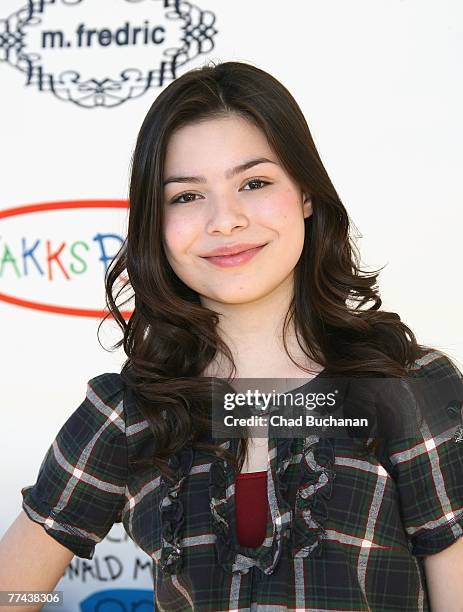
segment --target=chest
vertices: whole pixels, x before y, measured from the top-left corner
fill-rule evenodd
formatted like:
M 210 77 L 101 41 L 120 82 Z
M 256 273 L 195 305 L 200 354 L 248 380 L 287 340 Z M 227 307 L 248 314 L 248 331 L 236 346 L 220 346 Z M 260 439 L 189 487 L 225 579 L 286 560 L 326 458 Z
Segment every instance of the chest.
M 279 506 L 274 509 L 274 515 L 302 520 L 296 525 L 296 538 L 310 532 L 305 521 L 311 517 L 304 512 L 309 505 L 321 516 L 325 516 L 332 531 L 342 533 L 346 524 L 355 526 L 355 537 L 361 537 L 373 506 L 381 509 L 375 521 L 387 541 L 403 549 L 405 542 L 395 540 L 401 533 L 395 486 L 391 479 L 373 458 L 359 460 L 348 441 L 337 440 L 334 463 L 329 470 L 327 447 L 307 452 L 302 459 L 296 455 L 281 460 L 273 448 L 270 454 L 266 438 L 249 441 L 248 461 L 244 463 L 241 473 L 264 471 L 270 466 L 268 498 Z M 223 473 L 221 461 L 212 472 L 211 455 L 196 450 L 191 468 L 184 462 L 183 468 L 188 472 L 182 478 L 180 474 L 169 486 L 162 486 L 158 471 L 148 471 L 130 481 L 128 491 L 135 503 L 127 504 L 124 523 L 129 535 L 157 561 L 162 547 L 162 542 L 171 528 L 179 537 L 198 538 L 202 542 L 207 533 L 213 545 L 212 527 L 217 518 L 211 508 L 211 503 L 214 498 L 220 502 L 219 510 L 224 513 L 224 519 L 230 526 L 234 519 L 234 491 L 229 470 Z M 385 475 L 379 481 L 378 474 Z
M 268 440 L 265 438 L 249 438 L 248 441 L 247 452 L 247 456 L 242 468 L 241 473 L 245 473 L 258 472 L 267 470 L 268 458 Z

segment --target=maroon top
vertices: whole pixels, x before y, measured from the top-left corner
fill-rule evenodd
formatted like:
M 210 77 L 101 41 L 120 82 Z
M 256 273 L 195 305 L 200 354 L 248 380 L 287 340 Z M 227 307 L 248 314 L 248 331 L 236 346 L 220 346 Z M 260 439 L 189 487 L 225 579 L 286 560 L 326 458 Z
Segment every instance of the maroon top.
M 260 546 L 265 538 L 267 517 L 268 502 L 267 495 L 267 471 L 259 471 L 261 472 L 246 473 L 240 474 L 236 477 L 235 486 L 235 495 L 236 525 L 238 541 L 241 546 L 254 547 Z

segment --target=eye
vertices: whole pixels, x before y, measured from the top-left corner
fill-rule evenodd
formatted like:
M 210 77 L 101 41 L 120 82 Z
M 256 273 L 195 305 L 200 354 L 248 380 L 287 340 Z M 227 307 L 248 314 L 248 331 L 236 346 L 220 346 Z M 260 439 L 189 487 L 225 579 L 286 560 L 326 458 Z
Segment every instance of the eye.
M 188 199 L 181 202 L 181 198 L 186 198 L 190 196 L 196 198 L 197 194 L 190 192 L 184 192 L 169 202 L 172 204 L 182 204 L 191 203 L 196 201 L 196 199 Z M 270 183 L 257 178 L 252 178 L 245 183 L 245 186 L 254 184 L 260 185 L 260 187 L 249 189 L 249 191 L 259 189 L 261 189 Z
M 181 203 L 188 203 L 196 201 L 194 200 L 188 200 L 185 202 L 184 201 L 180 201 L 180 198 L 183 198 L 189 196 L 196 196 L 198 195 L 190 192 L 186 192 L 182 194 L 181 194 L 175 198 L 176 199 L 171 200 L 171 204 Z
M 246 185 L 256 184 L 260 184 L 262 186 L 257 188 L 260 189 L 269 184 L 268 182 L 267 182 L 257 178 L 254 178 L 247 181 Z M 254 190 L 256 189 L 252 189 L 250 190 Z

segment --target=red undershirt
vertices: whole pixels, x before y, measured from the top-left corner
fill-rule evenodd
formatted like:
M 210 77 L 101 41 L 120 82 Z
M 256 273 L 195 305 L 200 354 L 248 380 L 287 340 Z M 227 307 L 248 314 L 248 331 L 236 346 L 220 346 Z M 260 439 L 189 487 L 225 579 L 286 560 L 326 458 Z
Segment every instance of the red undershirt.
M 267 518 L 268 503 L 267 494 L 267 471 L 259 471 L 261 472 L 246 473 L 237 475 L 235 482 L 235 497 L 236 525 L 238 541 L 241 546 L 253 547 L 257 547 L 261 545 L 265 537 Z

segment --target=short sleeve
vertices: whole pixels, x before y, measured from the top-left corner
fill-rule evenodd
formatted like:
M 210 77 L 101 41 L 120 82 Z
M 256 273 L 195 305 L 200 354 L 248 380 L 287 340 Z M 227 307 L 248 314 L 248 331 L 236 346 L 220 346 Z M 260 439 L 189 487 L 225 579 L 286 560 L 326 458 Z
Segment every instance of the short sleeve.
M 432 410 L 446 411 L 448 419 L 449 427 L 433 436 L 429 428 L 424 424 L 418 437 L 389 440 L 387 444 L 387 459 L 397 486 L 398 498 L 403 524 L 411 545 L 411 552 L 416 556 L 425 556 L 438 553 L 454 543 L 463 533 L 463 417 L 461 409 L 463 405 L 463 378 L 461 373 L 449 358 L 439 351 L 433 351 L 416 362 L 415 375 L 422 378 L 426 385 L 426 400 L 432 402 Z
M 85 399 L 62 426 L 47 452 L 40 466 L 35 484 L 21 489 L 23 509 L 32 520 L 42 525 L 48 534 L 79 557 L 89 559 L 93 557 L 95 545 L 105 537 L 114 523 L 121 522 L 127 476 L 127 449 L 124 410 L 124 383 L 119 373 L 104 373 L 88 381 Z

